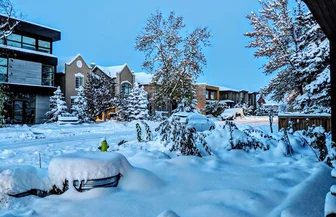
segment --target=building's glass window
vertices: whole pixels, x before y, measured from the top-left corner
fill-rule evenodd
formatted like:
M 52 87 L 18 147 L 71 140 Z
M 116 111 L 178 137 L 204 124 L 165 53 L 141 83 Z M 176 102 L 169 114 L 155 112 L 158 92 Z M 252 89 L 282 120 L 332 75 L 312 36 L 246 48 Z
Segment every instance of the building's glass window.
M 8 59 L 6 58 L 0 58 L 0 82 L 6 82 L 7 80 L 7 75 L 8 63 Z
M 5 43 L 9 46 L 12 46 L 27 49 L 32 50 L 36 50 L 47 53 L 51 53 L 51 42 L 43 40 L 38 40 L 34 38 L 26 36 L 18 35 L 20 34 L 15 34 L 13 33 L 8 36 L 6 40 L 7 42 Z M 4 39 L 0 40 L 0 44 L 4 44 Z
M 121 87 L 121 93 L 124 94 L 130 94 L 131 90 L 131 85 L 128 83 L 123 83 Z
M 54 78 L 55 70 L 55 66 L 48 65 L 44 65 L 43 63 L 42 68 L 42 85 L 47 86 L 53 86 L 54 84 Z
M 209 99 L 209 92 L 210 91 L 206 90 L 206 99 Z
M 36 39 L 29 37 L 23 36 L 22 41 L 22 48 L 33 50 L 36 50 Z
M 80 87 L 84 87 L 84 76 L 80 73 L 79 73 L 75 75 L 75 88 L 78 89 Z
M 7 40 L 7 45 L 26 49 L 35 50 L 36 50 L 47 53 L 51 53 L 51 42 L 43 40 L 38 40 L 34 38 L 25 36 L 23 36 L 16 34 L 12 33 L 14 34 L 9 35 L 6 40 Z M 0 40 L 0 44 L 4 44 L 4 40 Z M 37 43 L 38 41 L 38 45 Z
M 20 47 L 21 49 L 22 36 L 17 34 L 12 34 L 8 36 L 7 39 L 7 45 L 9 46 Z
M 212 91 L 210 93 L 210 99 L 213 100 L 215 99 L 215 93 L 216 92 Z
M 42 40 L 38 40 L 38 51 L 44 52 L 47 53 L 51 53 L 51 43 L 47 41 Z

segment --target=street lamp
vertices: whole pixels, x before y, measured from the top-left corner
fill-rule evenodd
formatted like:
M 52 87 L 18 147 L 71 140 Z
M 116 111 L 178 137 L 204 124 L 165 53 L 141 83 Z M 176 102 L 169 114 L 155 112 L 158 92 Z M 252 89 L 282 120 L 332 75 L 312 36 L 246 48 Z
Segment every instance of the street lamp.
M 336 89 L 336 0 L 302 0 L 305 2 L 315 18 L 330 41 L 330 69 L 331 89 L 331 108 L 332 130 L 332 141 L 336 141 L 336 95 L 332 94 Z

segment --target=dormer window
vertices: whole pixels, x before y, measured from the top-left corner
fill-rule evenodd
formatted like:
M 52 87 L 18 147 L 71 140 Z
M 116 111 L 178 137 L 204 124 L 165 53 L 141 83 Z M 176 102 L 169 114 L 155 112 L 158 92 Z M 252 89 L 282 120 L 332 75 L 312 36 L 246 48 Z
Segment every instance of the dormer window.
M 78 74 L 75 74 L 75 89 L 79 89 L 79 87 L 84 87 L 84 75 L 80 73 L 76 73 Z

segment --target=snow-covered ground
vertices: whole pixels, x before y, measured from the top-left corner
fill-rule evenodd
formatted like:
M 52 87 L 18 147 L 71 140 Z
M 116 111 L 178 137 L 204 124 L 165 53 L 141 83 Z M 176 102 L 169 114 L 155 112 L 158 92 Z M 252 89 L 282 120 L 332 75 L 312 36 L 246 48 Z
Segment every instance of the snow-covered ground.
M 223 216 L 228 217 L 238 217 L 243 216 L 258 217 L 267 216 L 296 217 L 300 216 L 311 217 L 323 216 L 325 197 L 333 183 L 330 173 L 331 169 L 323 163 L 318 163 L 315 156 L 308 147 L 297 150 L 293 156 L 288 157 L 278 154 L 275 148 L 265 152 L 259 151 L 251 152 L 222 150 L 217 147 L 215 156 L 201 157 L 176 157 L 170 158 L 164 153 L 164 149 L 159 142 L 137 142 L 135 123 L 106 122 L 105 123 L 70 126 L 59 126 L 55 124 L 48 124 L 32 126 L 13 126 L 8 128 L 0 129 L 0 216 L 73 216 L 90 217 L 94 216 L 111 217 L 133 216 L 152 217 L 161 216 L 166 217 L 173 216 L 171 210 L 183 217 Z M 104 136 L 110 146 L 109 151 L 118 152 L 125 156 L 135 170 L 121 178 L 118 188 L 95 189 L 82 193 L 70 190 L 61 195 L 55 195 L 44 198 L 40 198 L 33 196 L 17 199 L 6 196 L 6 193 L 17 193 L 33 188 L 48 189 L 48 167 L 52 159 L 67 154 L 79 154 L 94 152 L 99 152 L 98 148 L 100 141 Z M 235 120 L 238 127 L 244 128 L 248 125 L 254 126 L 265 131 L 269 131 L 268 117 L 248 117 Z M 209 146 L 218 146 L 222 142 L 218 140 L 214 140 Z M 153 130 L 159 123 L 151 122 L 150 125 Z M 122 140 L 129 141 L 121 146 L 116 145 Z M 277 131 L 277 119 L 274 119 L 274 130 Z M 222 126 L 225 122 L 217 121 L 217 127 Z M 39 155 L 41 159 L 41 170 L 39 166 Z

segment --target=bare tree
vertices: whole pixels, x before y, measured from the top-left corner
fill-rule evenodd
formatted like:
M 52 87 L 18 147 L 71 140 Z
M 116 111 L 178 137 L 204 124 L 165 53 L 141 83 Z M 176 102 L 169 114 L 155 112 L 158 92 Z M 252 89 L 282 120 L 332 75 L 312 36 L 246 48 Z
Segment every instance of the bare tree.
M 18 14 L 10 0 L 0 0 L 0 13 L 4 15 L 0 17 L 0 41 L 5 40 L 13 32 L 15 28 L 19 23 L 19 19 L 12 19 L 13 16 L 22 17 L 22 14 L 18 15 Z M 6 87 L 2 84 L 0 82 L 0 128 L 4 122 L 4 116 L 5 110 L 4 105 L 5 103 L 8 99 L 8 91 Z M 7 52 L 5 51 L 4 53 L 0 53 L 1 56 L 6 56 Z
M 22 15 L 18 13 L 14 7 L 13 3 L 9 0 L 0 0 L 0 13 L 5 15 L 4 16 L 0 18 L 0 40 L 5 39 L 10 35 L 18 24 L 20 19 L 13 19 L 11 18 L 15 17 L 19 18 L 23 16 Z
M 176 105 L 182 101 L 182 99 L 188 98 L 191 103 L 194 96 L 194 84 L 207 62 L 203 51 L 203 47 L 210 46 L 209 38 L 212 37 L 207 27 L 200 27 L 196 28 L 190 33 L 185 33 L 184 30 L 186 26 L 183 21 L 183 16 L 177 16 L 172 11 L 167 18 L 164 18 L 161 12 L 157 11 L 156 13 L 151 15 L 147 21 L 147 23 L 143 30 L 136 38 L 135 49 L 145 53 L 145 59 L 143 64 L 143 68 L 154 74 L 152 83 L 156 84 L 154 96 L 155 103 L 162 103 L 166 98 L 171 103 Z

